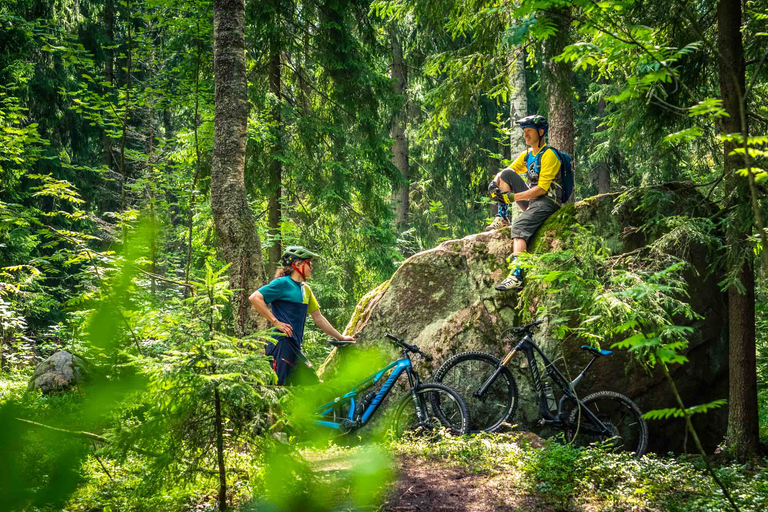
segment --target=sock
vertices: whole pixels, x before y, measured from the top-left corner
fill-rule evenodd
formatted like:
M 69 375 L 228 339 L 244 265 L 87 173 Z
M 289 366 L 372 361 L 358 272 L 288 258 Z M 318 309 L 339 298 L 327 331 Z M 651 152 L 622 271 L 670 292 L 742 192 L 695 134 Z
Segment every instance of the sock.
M 517 265 L 511 274 L 518 278 L 522 280 L 522 269 L 518 264 L 518 267 Z M 516 261 L 517 257 L 513 257 L 513 263 Z
M 498 207 L 498 211 L 497 216 L 503 217 L 504 219 L 508 218 L 508 205 L 506 204 L 499 204 Z

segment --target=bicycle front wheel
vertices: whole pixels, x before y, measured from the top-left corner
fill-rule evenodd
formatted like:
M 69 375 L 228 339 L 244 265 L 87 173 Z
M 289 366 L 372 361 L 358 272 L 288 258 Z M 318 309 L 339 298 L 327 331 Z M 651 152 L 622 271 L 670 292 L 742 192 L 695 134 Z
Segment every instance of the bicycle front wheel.
M 472 432 L 485 431 L 492 432 L 500 429 L 503 425 L 514 417 L 518 403 L 518 391 L 516 382 L 510 371 L 504 367 L 482 396 L 475 395 L 486 381 L 492 376 L 499 364 L 500 360 L 488 354 L 479 352 L 466 352 L 455 356 L 447 360 L 437 371 L 435 375 L 435 381 L 451 386 L 456 389 L 466 401 L 469 407 L 472 421 Z
M 581 401 L 583 407 L 589 409 L 610 431 L 611 435 L 601 435 L 594 432 L 596 428 L 582 409 L 579 419 L 579 406 L 575 407 L 570 416 L 570 423 L 575 426 L 566 430 L 566 440 L 577 446 L 585 446 L 595 443 L 601 443 L 611 451 L 622 452 L 634 452 L 638 458 L 646 452 L 648 443 L 648 427 L 638 406 L 629 398 L 619 393 L 608 391 L 601 391 L 589 395 Z
M 467 435 L 470 431 L 470 414 L 466 403 L 457 391 L 442 384 L 431 383 L 419 385 L 416 391 L 416 399 L 415 401 L 412 392 L 408 393 L 397 406 L 392 426 L 393 433 L 396 438 L 400 438 L 406 432 L 411 432 L 416 434 L 435 435 L 440 428 L 446 428 L 454 435 Z M 417 411 L 417 406 L 421 413 L 421 420 Z

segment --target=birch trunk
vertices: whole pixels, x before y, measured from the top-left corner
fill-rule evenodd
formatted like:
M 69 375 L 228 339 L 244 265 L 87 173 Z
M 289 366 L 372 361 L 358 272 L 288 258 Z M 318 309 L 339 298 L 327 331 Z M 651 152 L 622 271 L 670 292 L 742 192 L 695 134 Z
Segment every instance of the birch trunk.
M 525 142 L 520 128 L 514 122 L 528 115 L 527 99 L 526 94 L 525 61 L 525 50 L 521 47 L 515 49 L 509 56 L 509 75 L 510 97 L 510 118 L 511 128 L 510 140 L 511 154 L 510 158 L 514 160 L 518 155 L 526 150 Z

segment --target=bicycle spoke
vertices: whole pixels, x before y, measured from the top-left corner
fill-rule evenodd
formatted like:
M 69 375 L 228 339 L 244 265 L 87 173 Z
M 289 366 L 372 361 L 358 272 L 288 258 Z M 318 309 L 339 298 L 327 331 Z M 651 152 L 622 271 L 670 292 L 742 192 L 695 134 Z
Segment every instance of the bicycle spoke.
M 488 387 L 482 397 L 475 395 L 494 373 L 498 365 L 498 359 L 484 353 L 464 353 L 448 360 L 436 373 L 436 380 L 455 388 L 466 401 L 472 417 L 472 427 L 474 431 L 485 430 L 492 431 L 501 427 L 504 421 L 513 415 L 517 404 L 517 388 L 511 375 L 505 368 Z
M 590 418 L 582 413 L 580 432 L 566 432 L 566 437 L 583 446 L 595 443 L 605 443 L 612 451 L 632 451 L 639 454 L 645 453 L 647 439 L 647 427 L 641 416 L 640 412 L 631 400 L 617 393 L 611 392 L 599 392 L 584 398 L 582 403 L 584 408 L 588 409 L 610 432 L 610 434 L 598 433 L 597 425 L 591 426 Z M 579 419 L 576 410 L 571 415 L 571 422 L 575 423 Z M 577 435 L 576 440 L 571 436 Z

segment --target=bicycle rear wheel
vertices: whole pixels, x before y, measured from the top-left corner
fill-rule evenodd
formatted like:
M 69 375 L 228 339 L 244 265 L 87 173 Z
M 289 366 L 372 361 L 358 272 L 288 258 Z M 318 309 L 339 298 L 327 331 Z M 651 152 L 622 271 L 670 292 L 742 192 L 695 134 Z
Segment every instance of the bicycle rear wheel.
M 488 387 L 486 393 L 481 397 L 474 395 L 493 374 L 499 364 L 500 360 L 488 354 L 479 352 L 466 352 L 455 356 L 447 360 L 437 371 L 435 375 L 435 381 L 448 385 L 456 389 L 468 404 L 472 422 L 472 432 L 485 431 L 492 432 L 501 428 L 505 422 L 510 421 L 514 416 L 518 403 L 518 392 L 515 380 L 508 369 L 504 367 L 492 384 Z
M 575 407 L 570 416 L 570 422 L 579 426 L 578 431 L 569 429 L 565 431 L 567 441 L 572 442 L 576 446 L 585 446 L 595 443 L 602 443 L 612 451 L 621 452 L 633 452 L 639 457 L 646 453 L 648 442 L 648 427 L 638 406 L 629 398 L 619 393 L 608 391 L 601 391 L 589 395 L 581 401 L 584 407 L 588 409 L 604 424 L 610 429 L 612 435 L 601 435 L 591 432 L 594 428 L 592 423 L 582 410 L 579 425 L 579 406 Z
M 429 383 L 419 385 L 416 391 L 418 406 L 422 413 L 422 421 L 418 416 L 412 393 L 408 393 L 397 406 L 392 425 L 393 435 L 399 439 L 406 432 L 428 436 L 436 434 L 440 428 L 446 428 L 454 435 L 467 435 L 470 431 L 470 414 L 466 403 L 457 391 L 443 384 Z

